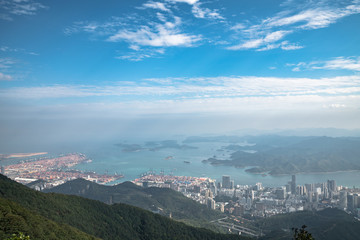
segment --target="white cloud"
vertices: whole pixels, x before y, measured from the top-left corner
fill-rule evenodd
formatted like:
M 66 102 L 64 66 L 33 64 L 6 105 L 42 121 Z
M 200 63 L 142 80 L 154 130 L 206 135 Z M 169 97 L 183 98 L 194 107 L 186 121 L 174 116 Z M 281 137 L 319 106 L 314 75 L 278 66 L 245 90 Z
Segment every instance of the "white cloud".
M 260 47 L 265 45 L 265 48 L 262 50 L 267 50 L 275 48 L 279 47 L 278 46 L 273 44 L 272 43 L 276 42 L 281 39 L 285 37 L 288 34 L 292 32 L 290 31 L 284 31 L 280 30 L 280 31 L 271 32 L 264 36 L 263 38 L 253 39 L 246 41 L 238 45 L 228 47 L 229 51 L 230 50 L 251 49 Z M 258 49 L 261 50 L 263 49 Z
M 350 4 L 323 1 L 315 2 L 309 2 L 305 5 L 301 6 L 299 3 L 291 1 L 281 6 L 289 8 L 261 21 L 259 24 L 247 25 L 241 23 L 237 24 L 230 28 L 238 34 L 240 34 L 241 40 L 240 44 L 236 44 L 227 48 L 232 50 L 255 49 L 261 51 L 268 50 L 276 48 L 280 48 L 284 50 L 294 50 L 303 48 L 303 46 L 285 41 L 282 43 L 274 43 L 278 40 L 284 38 L 283 32 L 287 34 L 305 30 L 312 30 L 327 27 L 335 23 L 342 18 L 355 14 L 360 14 L 360 4 L 358 1 L 354 1 Z M 265 41 L 267 37 L 273 37 L 273 40 Z M 271 35 L 277 33 L 280 35 Z
M 44 87 L 28 87 L 4 89 L 0 90 L 0 97 L 21 98 L 56 98 L 79 97 L 130 96 L 141 96 L 148 98 L 177 99 L 197 99 L 233 97 L 242 98 L 247 98 L 250 96 L 266 98 L 272 96 L 300 96 L 329 94 L 335 96 L 341 96 L 344 94 L 360 94 L 360 76 L 344 76 L 329 78 L 286 78 L 268 77 L 241 76 L 237 77 L 192 78 L 158 79 L 151 79 L 140 81 L 123 83 L 121 82 L 106 86 L 78 85 L 59 85 Z M 150 84 L 155 81 L 157 84 Z
M 160 2 L 149 1 L 149 2 L 143 4 L 143 7 L 146 8 L 158 9 L 159 10 L 169 12 L 170 10 L 170 9 L 166 7 L 164 3 Z
M 6 20 L 10 21 L 14 19 L 9 15 L 35 15 L 40 9 L 44 9 L 48 7 L 40 3 L 32 1 L 32 0 L 21 1 L 13 0 L 8 0 L 6 1 L 2 0 L 0 3 L 0 9 L 4 9 L 7 13 L 6 14 L 2 13 L 0 18 Z
M 293 43 L 292 44 L 287 41 L 283 41 L 280 46 L 282 48 L 280 49 L 287 50 L 294 50 L 301 49 L 304 47 Z
M 217 10 L 211 10 L 208 8 L 202 8 L 200 3 L 195 3 L 192 8 L 192 12 L 196 18 L 200 18 L 205 19 L 205 18 L 212 19 L 224 19 L 224 17 L 223 17 L 219 14 Z
M 181 3 L 186 3 L 192 5 L 198 2 L 200 0 L 167 0 L 168 2 Z
M 136 45 L 132 48 L 131 46 L 129 47 L 135 51 L 124 55 L 120 55 L 114 58 L 125 60 L 133 61 L 138 62 L 136 61 L 141 61 L 147 58 L 152 58 L 157 57 L 164 54 L 165 52 L 166 51 L 162 48 L 150 49 L 140 49 L 140 47 Z
M 127 30 L 126 29 L 118 31 L 117 33 L 109 37 L 108 41 L 114 42 L 127 41 L 132 45 L 136 45 L 156 47 L 166 47 L 183 46 L 188 47 L 201 40 L 201 35 L 190 35 L 185 33 L 181 33 L 179 28 L 178 28 L 181 23 L 181 19 L 176 16 L 174 22 L 168 22 L 161 24 L 155 23 L 153 27 L 144 25 L 133 31 Z
M 0 72 L 0 81 L 8 81 L 12 80 L 12 76 L 4 74 Z
M 119 82 L 106 85 L 57 85 L 41 87 L 16 87 L 0 89 L 0 102 L 5 104 L 0 104 L 0 119 L 70 119 L 118 119 L 129 118 L 133 121 L 138 117 L 149 117 L 163 120 L 167 117 L 176 118 L 179 126 L 187 125 L 179 117 L 186 117 L 192 125 L 196 116 L 200 116 L 199 123 L 194 129 L 202 128 L 212 120 L 213 124 L 207 130 L 216 129 L 220 126 L 245 127 L 267 127 L 271 128 L 288 126 L 297 127 L 301 126 L 322 127 L 359 127 L 360 107 L 360 76 L 345 76 L 329 78 L 287 78 L 244 76 L 238 77 L 215 77 L 150 79 L 125 83 Z M 227 122 L 226 116 L 232 116 Z
M 242 23 L 239 23 L 235 25 L 230 28 L 230 30 L 236 30 L 234 31 L 245 29 L 246 27 L 246 25 Z
M 322 66 L 313 66 L 313 68 L 332 69 L 336 70 L 337 69 L 342 69 L 356 71 L 360 71 L 360 57 L 354 58 L 347 57 L 349 58 L 341 57 L 337 57 L 337 58 L 324 62 L 323 62 Z
M 266 19 L 263 24 L 270 27 L 276 27 L 283 26 L 299 24 L 294 27 L 305 29 L 315 29 L 327 27 L 331 24 L 335 23 L 338 19 L 354 14 L 360 13 L 360 6 L 356 5 L 349 5 L 343 8 L 320 7 L 313 9 L 308 9 L 296 14 L 289 16 L 284 17 L 280 14 L 272 18 Z
M 330 60 L 324 61 L 313 61 L 308 63 L 302 62 L 300 62 L 296 64 L 287 64 L 287 66 L 294 67 L 292 71 L 299 71 L 307 69 L 317 69 L 338 70 L 345 70 L 356 71 L 360 71 L 360 57 L 346 57 L 340 56 L 342 57 L 337 57 Z
M 10 58 L 0 58 L 0 69 L 9 69 L 14 63 L 15 65 L 15 61 Z

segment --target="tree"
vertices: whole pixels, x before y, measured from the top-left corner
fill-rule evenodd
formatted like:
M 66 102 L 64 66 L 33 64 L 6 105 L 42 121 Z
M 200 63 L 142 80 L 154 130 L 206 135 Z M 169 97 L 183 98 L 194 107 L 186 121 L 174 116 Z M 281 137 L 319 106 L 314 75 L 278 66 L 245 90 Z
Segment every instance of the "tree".
M 314 240 L 314 238 L 313 238 L 311 233 L 310 233 L 306 230 L 304 229 L 308 226 L 304 225 L 300 228 L 302 229 L 294 228 L 292 228 L 293 232 L 294 232 L 293 239 L 296 240 Z
M 11 237 L 6 239 L 7 240 L 30 240 L 30 236 L 23 234 L 25 233 L 20 232 L 17 234 L 12 234 L 12 236 Z

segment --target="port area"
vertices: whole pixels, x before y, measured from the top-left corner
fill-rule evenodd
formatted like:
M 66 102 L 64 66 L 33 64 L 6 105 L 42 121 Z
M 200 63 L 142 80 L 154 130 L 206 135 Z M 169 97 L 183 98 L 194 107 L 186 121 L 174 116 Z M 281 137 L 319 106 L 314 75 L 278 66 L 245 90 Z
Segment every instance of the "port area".
M 83 153 L 70 153 L 68 154 L 64 154 L 54 157 L 50 157 L 30 159 L 14 164 L 0 167 L 2 174 L 22 184 L 29 184 L 41 180 L 42 184 L 42 188 L 50 188 L 64 183 L 72 179 L 83 178 L 101 184 L 107 184 L 115 181 L 123 177 L 123 175 L 113 174 L 115 175 L 103 174 L 98 174 L 94 172 L 84 172 L 76 169 L 75 166 L 81 163 L 90 163 L 93 161 L 87 158 Z

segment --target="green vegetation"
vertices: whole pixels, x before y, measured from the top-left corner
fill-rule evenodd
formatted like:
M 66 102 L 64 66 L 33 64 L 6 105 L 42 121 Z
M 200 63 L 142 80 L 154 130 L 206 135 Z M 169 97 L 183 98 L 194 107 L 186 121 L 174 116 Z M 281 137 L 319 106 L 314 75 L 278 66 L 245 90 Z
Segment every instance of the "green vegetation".
M 18 204 L 0 197 L 0 239 L 30 239 L 29 235 L 33 239 L 85 239 L 96 239 L 93 237 L 65 224 L 59 224 L 24 208 Z M 14 233 L 21 232 L 18 234 Z
M 216 233 L 206 229 L 201 229 L 188 226 L 184 224 L 133 206 L 122 204 L 107 205 L 101 202 L 80 197 L 51 193 L 43 193 L 32 190 L 5 177 L 6 176 L 0 175 L 0 197 L 15 202 L 22 207 L 56 223 L 61 224 L 66 224 L 76 228 L 88 234 L 104 239 L 109 239 L 113 240 L 120 239 L 215 239 L 244 239 L 236 235 L 228 235 Z M 2 223 L 0 227 L 4 228 L 8 227 L 8 223 Z M 23 212 L 23 208 L 18 211 Z
M 314 238 L 313 238 L 311 233 L 310 233 L 306 230 L 304 229 L 308 226 L 304 225 L 300 228 L 302 229 L 294 228 L 293 229 L 294 233 L 293 238 L 294 236 L 294 240 L 314 240 Z
M 27 235 L 27 236 L 21 232 L 18 234 L 12 234 L 12 235 L 11 237 L 6 239 L 7 240 L 30 240 L 30 236 Z
M 294 235 L 293 228 L 304 225 L 308 226 L 307 231 L 312 234 L 312 237 L 317 240 L 321 240 L 356 239 L 360 236 L 360 222 L 355 219 L 343 211 L 336 209 L 332 209 L 328 208 L 321 211 L 315 212 L 304 211 L 287 214 L 277 215 L 269 218 L 261 219 L 256 222 L 256 226 L 261 229 L 266 235 L 261 239 L 291 239 Z M 301 229 L 297 231 L 300 233 Z
M 196 221 L 197 222 L 206 222 L 223 217 L 225 216 L 220 212 L 209 209 L 204 205 L 200 204 L 193 200 L 186 197 L 182 194 L 171 189 L 165 188 L 155 188 L 157 187 L 144 188 L 136 185 L 130 182 L 126 182 L 113 186 L 107 186 L 101 185 L 82 179 L 77 179 L 44 191 L 45 192 L 53 192 L 71 195 L 81 196 L 87 198 L 101 201 L 105 203 L 123 203 L 160 213 L 167 216 L 171 213 L 174 219 L 181 220 L 188 222 Z

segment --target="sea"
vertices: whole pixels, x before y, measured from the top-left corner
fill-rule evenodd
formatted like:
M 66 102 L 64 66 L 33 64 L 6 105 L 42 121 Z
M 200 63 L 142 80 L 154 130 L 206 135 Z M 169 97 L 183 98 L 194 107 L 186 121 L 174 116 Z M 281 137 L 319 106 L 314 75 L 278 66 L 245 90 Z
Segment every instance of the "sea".
M 211 157 L 224 160 L 229 159 L 233 151 L 224 149 L 230 143 L 220 142 L 198 142 L 186 144 L 196 148 L 163 148 L 153 151 L 146 149 L 142 149 L 135 151 L 124 151 L 124 149 L 116 145 L 117 143 L 136 144 L 144 146 L 145 142 L 140 140 L 133 141 L 123 140 L 118 141 L 94 144 L 81 148 L 83 153 L 93 162 L 89 163 L 82 163 L 74 168 L 84 171 L 94 171 L 98 173 L 119 174 L 125 175 L 114 184 L 126 181 L 130 181 L 140 177 L 144 174 L 151 172 L 159 174 L 183 176 L 204 177 L 214 178 L 217 182 L 221 181 L 223 175 L 229 175 L 236 185 L 254 185 L 260 182 L 264 186 L 274 187 L 283 186 L 291 180 L 291 175 L 283 175 L 275 176 L 260 174 L 254 174 L 246 172 L 246 168 L 236 168 L 232 166 L 214 166 L 208 163 L 201 162 Z M 296 174 L 296 183 L 302 185 L 308 183 L 322 183 L 328 180 L 335 180 L 338 186 L 355 187 L 360 187 L 360 171 L 349 171 L 345 172 L 317 173 L 302 173 Z M 177 139 L 178 142 L 181 146 L 183 139 Z M 244 144 L 248 143 L 237 143 L 239 145 Z

